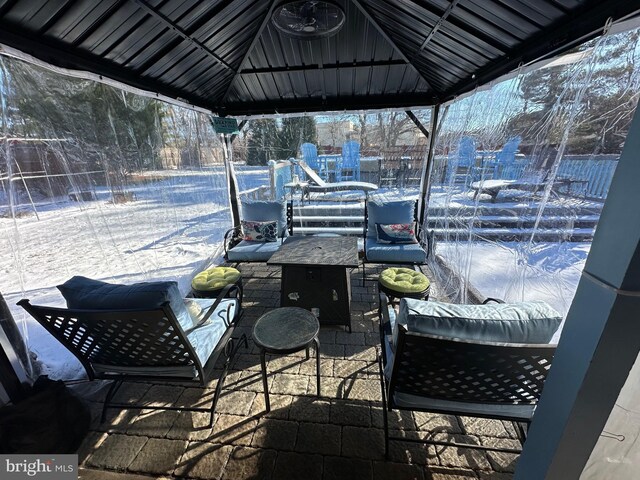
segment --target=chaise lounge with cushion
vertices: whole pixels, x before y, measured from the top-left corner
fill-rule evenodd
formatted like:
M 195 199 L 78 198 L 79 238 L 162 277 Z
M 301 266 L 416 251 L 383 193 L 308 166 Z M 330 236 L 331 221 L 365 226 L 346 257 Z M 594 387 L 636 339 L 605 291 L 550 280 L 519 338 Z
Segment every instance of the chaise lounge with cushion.
M 216 299 L 183 299 L 176 282 L 148 282 L 129 285 L 119 285 L 77 276 L 57 287 L 67 302 L 67 308 L 32 305 L 27 298 L 17 302 L 82 363 L 90 380 L 113 380 L 105 399 L 102 414 L 104 422 L 107 408 L 177 410 L 208 412 L 212 423 L 214 411 L 232 359 L 241 344 L 248 347 L 245 335 L 235 340 L 232 335 L 241 314 L 242 293 L 237 286 L 231 285 L 222 290 Z M 217 383 L 211 408 L 181 407 L 164 407 L 112 402 L 113 398 L 124 381 L 153 381 L 191 383 L 204 386 L 214 378 L 214 366 L 219 358 L 226 359 Z
M 323 193 L 341 191 L 361 191 L 366 193 L 377 190 L 378 186 L 374 184 L 365 182 L 355 181 L 326 182 L 319 177 L 317 173 L 306 164 L 303 160 L 299 160 L 297 163 L 310 181 L 310 183 L 304 187 L 303 196 L 309 197 L 309 193 L 318 192 Z

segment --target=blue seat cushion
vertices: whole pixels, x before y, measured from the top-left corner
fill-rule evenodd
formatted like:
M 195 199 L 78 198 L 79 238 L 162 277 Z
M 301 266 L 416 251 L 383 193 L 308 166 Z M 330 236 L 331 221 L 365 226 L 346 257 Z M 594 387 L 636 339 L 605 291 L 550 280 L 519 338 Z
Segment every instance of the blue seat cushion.
M 247 241 L 243 240 L 227 252 L 228 260 L 234 262 L 265 262 L 270 259 L 271 255 L 277 251 L 281 244 L 281 241 L 273 242 L 269 242 Z
M 223 299 L 212 314 L 203 325 L 195 328 L 187 334 L 187 339 L 194 349 L 199 359 L 204 367 L 227 329 L 226 320 L 229 324 L 234 318 L 238 303 L 236 299 Z M 203 315 L 207 312 L 216 299 L 191 299 L 201 307 Z M 195 318 L 193 320 L 195 324 L 199 319 Z
M 398 244 L 378 243 L 376 239 L 366 238 L 366 249 L 365 254 L 367 261 L 371 262 L 388 263 L 407 263 L 422 264 L 426 262 L 427 255 L 425 250 L 417 243 Z
M 397 336 L 397 324 L 404 324 L 408 331 L 459 339 L 507 343 L 534 344 L 548 344 L 562 321 L 562 316 L 545 302 L 535 301 L 512 303 L 492 303 L 484 305 L 461 305 L 432 301 L 426 301 L 404 298 L 400 301 L 400 310 L 396 320 L 396 327 L 394 331 L 394 340 Z
M 259 222 L 272 221 L 278 221 L 278 236 L 283 237 L 287 235 L 286 206 L 284 202 L 272 201 L 256 201 L 254 202 L 247 202 L 242 204 L 242 219 L 246 221 L 255 221 Z
M 415 222 L 415 201 L 411 200 L 394 201 L 382 203 L 374 200 L 367 201 L 367 212 L 368 216 L 367 223 L 367 237 L 373 239 L 377 238 L 376 224 L 409 224 Z
M 106 310 L 137 309 L 152 309 L 160 307 L 163 303 L 168 302 L 181 327 L 185 330 L 191 328 L 193 323 L 179 290 L 177 282 L 171 281 L 145 282 L 129 285 L 113 284 L 80 276 L 75 276 L 57 287 L 67 302 L 67 307 L 71 309 Z

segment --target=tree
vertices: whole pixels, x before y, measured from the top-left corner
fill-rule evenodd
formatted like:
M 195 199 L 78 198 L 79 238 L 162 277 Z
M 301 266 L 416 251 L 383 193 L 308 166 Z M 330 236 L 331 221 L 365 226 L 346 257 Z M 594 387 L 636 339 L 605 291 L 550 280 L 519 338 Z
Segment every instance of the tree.
M 376 142 L 383 150 L 397 145 L 402 136 L 416 132 L 417 128 L 413 121 L 407 115 L 404 111 L 396 111 L 392 112 L 382 112 L 376 114 L 376 125 L 374 135 Z M 430 110 L 418 110 L 413 112 L 421 122 L 426 125 L 430 116 Z
M 267 165 L 268 161 L 272 159 L 276 159 L 274 154 L 278 148 L 278 133 L 275 119 L 267 119 L 252 120 L 248 126 L 247 157 L 247 165 Z
M 640 80 L 635 64 L 634 54 L 640 37 L 640 32 L 636 30 L 604 38 L 599 45 L 595 40 L 580 47 L 575 51 L 584 51 L 587 59 L 594 58 L 574 65 L 562 65 L 530 72 L 523 77 L 519 87 L 523 103 L 522 111 L 510 119 L 507 128 L 510 133 L 545 145 L 556 145 L 561 141 L 571 111 L 576 112 L 571 134 L 568 139 L 568 152 L 578 154 L 619 153 L 638 101 L 638 84 Z M 582 88 L 586 94 L 578 95 Z
M 8 101 L 11 105 L 11 135 L 21 138 L 37 138 L 60 139 L 60 146 L 56 149 L 55 156 L 67 172 L 74 173 L 87 171 L 104 170 L 113 190 L 121 191 L 128 174 L 133 171 L 152 168 L 157 168 L 162 137 L 162 117 L 164 113 L 164 106 L 156 100 L 129 93 L 101 83 L 62 76 L 40 68 L 9 59 L 3 59 L 3 74 L 8 77 Z
M 317 143 L 317 135 L 315 118 L 305 116 L 303 117 L 288 117 L 283 119 L 278 135 L 279 153 L 279 159 L 285 159 L 293 157 L 297 157 L 300 147 L 304 143 Z

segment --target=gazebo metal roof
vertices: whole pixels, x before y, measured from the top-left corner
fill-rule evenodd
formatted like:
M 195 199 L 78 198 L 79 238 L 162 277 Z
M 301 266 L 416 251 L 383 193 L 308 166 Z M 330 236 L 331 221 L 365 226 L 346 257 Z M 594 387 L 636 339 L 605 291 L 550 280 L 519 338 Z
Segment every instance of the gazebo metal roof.
M 130 85 L 184 101 L 224 115 L 253 115 L 312 111 L 355 110 L 394 107 L 427 106 L 442 103 L 532 61 L 558 53 L 602 32 L 608 18 L 616 20 L 635 14 L 640 8 L 639 0 L 410 0 L 393 1 L 371 0 L 337 0 L 347 16 L 344 27 L 333 37 L 315 40 L 298 40 L 279 33 L 270 20 L 273 10 L 283 2 L 264 0 L 197 1 L 191 0 L 0 0 L 0 42 L 57 66 L 93 72 Z

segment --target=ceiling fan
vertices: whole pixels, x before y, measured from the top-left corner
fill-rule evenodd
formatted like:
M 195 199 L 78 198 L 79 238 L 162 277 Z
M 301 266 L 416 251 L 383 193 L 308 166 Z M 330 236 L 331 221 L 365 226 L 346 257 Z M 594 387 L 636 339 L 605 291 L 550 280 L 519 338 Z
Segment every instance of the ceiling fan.
M 328 1 L 308 1 L 289 1 L 277 7 L 274 11 L 271 18 L 273 24 L 281 33 L 297 39 L 308 40 L 329 37 L 336 34 L 342 27 L 345 21 L 345 13 L 339 5 Z

